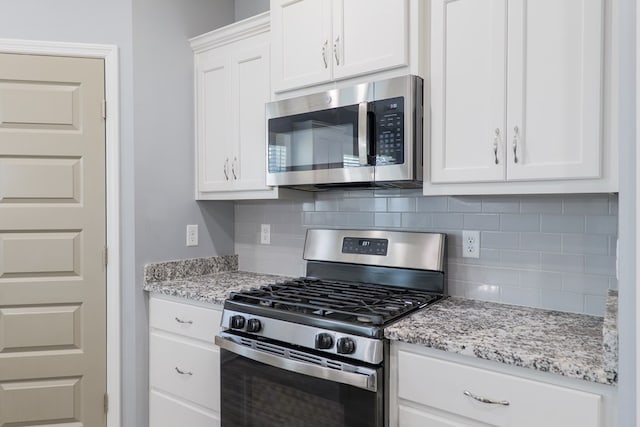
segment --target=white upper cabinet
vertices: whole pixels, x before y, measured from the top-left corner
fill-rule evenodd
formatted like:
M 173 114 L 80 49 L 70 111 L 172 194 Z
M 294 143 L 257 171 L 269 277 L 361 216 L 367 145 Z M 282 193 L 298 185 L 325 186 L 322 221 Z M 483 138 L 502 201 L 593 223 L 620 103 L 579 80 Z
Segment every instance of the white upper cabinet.
M 503 138 L 505 114 L 505 83 L 506 77 L 505 32 L 506 0 L 461 0 L 452 2 L 435 0 L 433 4 L 433 27 L 431 88 L 432 146 L 431 157 L 432 165 L 431 178 L 433 182 L 497 181 L 505 179 Z
M 274 91 L 278 92 L 323 83 L 392 68 L 409 65 L 409 39 L 410 5 L 408 0 L 271 0 L 273 53 L 272 66 Z
M 593 191 L 616 191 L 617 181 L 604 175 L 614 175 L 610 156 L 616 156 L 609 140 L 603 147 L 604 17 L 604 0 L 568 0 L 560 2 L 552 0 L 433 0 L 431 20 L 431 121 L 430 148 L 425 161 L 431 168 L 425 179 L 425 194 L 463 194 L 523 192 L 576 192 Z M 471 183 L 503 182 L 502 186 L 439 186 L 426 184 Z M 551 181 L 532 188 L 526 181 Z
M 278 189 L 266 186 L 265 103 L 271 101 L 270 77 L 269 13 L 252 18 L 200 36 L 191 41 L 195 56 L 196 146 L 196 199 L 247 199 L 278 198 Z
M 323 0 L 271 0 L 273 55 L 273 71 L 274 91 L 277 91 L 329 81 L 331 77 L 332 62 L 331 29 L 331 1 Z
M 384 69 L 408 65 L 409 23 L 409 0 L 333 0 L 333 27 L 332 39 L 333 48 L 333 79 L 340 79 Z
M 601 98 L 602 88 L 603 2 L 598 0 L 538 0 L 534 1 L 510 0 L 508 10 L 508 52 L 507 103 L 508 107 L 506 133 L 508 137 L 507 178 L 515 180 L 534 179 L 594 178 L 600 177 L 602 103 Z

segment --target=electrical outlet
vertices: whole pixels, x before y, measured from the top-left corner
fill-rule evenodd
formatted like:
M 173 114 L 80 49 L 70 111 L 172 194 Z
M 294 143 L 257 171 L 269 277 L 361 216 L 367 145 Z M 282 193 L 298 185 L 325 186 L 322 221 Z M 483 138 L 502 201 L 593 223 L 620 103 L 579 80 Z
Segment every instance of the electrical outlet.
M 471 231 L 463 230 L 462 234 L 463 240 L 463 245 L 462 256 L 470 258 L 479 258 L 480 239 L 480 235 L 479 231 Z
M 196 224 L 194 225 L 187 225 L 186 238 L 186 246 L 198 246 L 198 225 Z
M 261 228 L 260 241 L 261 244 L 269 245 L 270 243 L 270 224 L 261 224 Z

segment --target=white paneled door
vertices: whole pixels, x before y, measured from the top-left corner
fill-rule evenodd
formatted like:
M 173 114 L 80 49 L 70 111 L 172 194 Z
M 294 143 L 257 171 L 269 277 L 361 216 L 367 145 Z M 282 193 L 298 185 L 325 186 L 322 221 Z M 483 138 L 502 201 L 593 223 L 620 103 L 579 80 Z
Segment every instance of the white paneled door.
M 0 54 L 0 426 L 29 426 L 42 425 L 99 427 L 105 425 L 104 397 L 106 388 L 105 161 L 105 124 L 103 116 L 104 84 L 104 60 L 45 56 Z

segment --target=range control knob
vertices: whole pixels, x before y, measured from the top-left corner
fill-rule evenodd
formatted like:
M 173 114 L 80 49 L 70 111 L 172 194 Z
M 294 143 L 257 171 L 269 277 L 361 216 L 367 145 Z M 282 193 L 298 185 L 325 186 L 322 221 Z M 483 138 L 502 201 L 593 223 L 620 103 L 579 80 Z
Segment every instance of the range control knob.
M 315 336 L 315 348 L 318 349 L 329 349 L 333 347 L 333 338 L 330 334 L 326 333 L 320 333 Z
M 259 319 L 252 318 L 247 321 L 247 332 L 258 332 L 260 331 L 262 327 L 261 323 Z
M 355 352 L 356 346 L 354 341 L 350 338 L 339 338 L 336 343 L 336 347 L 337 353 L 342 354 L 351 354 Z
M 230 327 L 233 329 L 243 329 L 245 325 L 245 318 L 241 315 L 233 315 L 230 319 Z

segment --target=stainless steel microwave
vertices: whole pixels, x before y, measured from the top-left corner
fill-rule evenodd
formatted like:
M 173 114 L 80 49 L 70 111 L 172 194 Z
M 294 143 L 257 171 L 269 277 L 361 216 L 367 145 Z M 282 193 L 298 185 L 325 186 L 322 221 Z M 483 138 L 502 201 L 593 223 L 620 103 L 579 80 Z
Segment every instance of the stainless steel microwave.
M 423 80 L 417 76 L 406 76 L 344 88 L 334 89 L 325 92 L 268 103 L 266 107 L 267 123 L 267 185 L 284 186 L 307 190 L 323 190 L 331 187 L 366 188 L 376 187 L 393 188 L 413 188 L 422 187 L 423 110 Z

